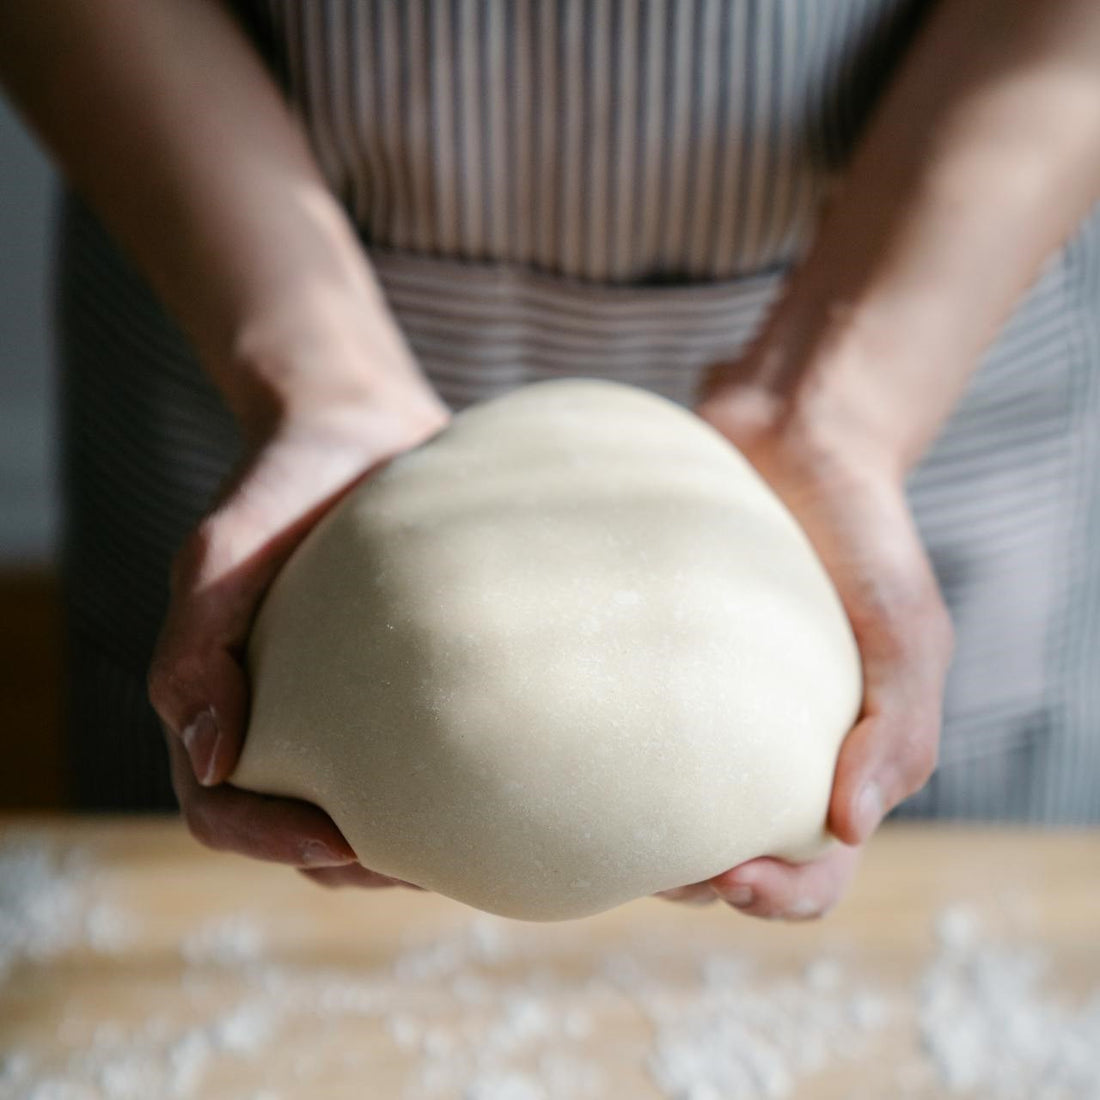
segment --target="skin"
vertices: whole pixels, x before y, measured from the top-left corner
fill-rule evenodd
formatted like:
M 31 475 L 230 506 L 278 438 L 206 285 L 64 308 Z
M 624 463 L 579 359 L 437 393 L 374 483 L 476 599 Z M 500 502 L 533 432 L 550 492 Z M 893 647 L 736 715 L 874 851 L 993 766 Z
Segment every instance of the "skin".
M 837 586 L 859 640 L 867 683 L 863 711 L 837 762 L 828 826 L 843 843 L 822 860 L 798 866 L 761 858 L 665 896 L 692 903 L 720 898 L 749 915 L 807 920 L 838 901 L 866 842 L 888 810 L 923 785 L 935 766 L 944 678 L 951 651 L 951 627 L 904 496 L 904 478 L 942 425 L 985 349 L 1042 265 L 1100 197 L 1100 6 L 1093 0 L 941 0 L 887 91 L 823 217 L 816 239 L 753 345 L 738 360 L 714 365 L 700 394 L 698 412 L 741 448 L 801 521 Z M 448 412 L 426 384 L 384 301 L 348 218 L 326 187 L 300 129 L 245 37 L 216 0 L 38 0 L 32 5 L 0 5 L 0 75 L 13 101 L 179 320 L 242 426 L 250 455 L 178 556 L 173 570 L 171 606 L 149 676 L 150 695 L 166 729 L 177 796 L 191 832 L 206 845 L 292 865 L 322 885 L 387 886 L 393 882 L 360 866 L 334 824 L 317 806 L 240 791 L 226 784 L 243 738 L 249 693 L 239 655 L 266 585 L 311 524 L 352 484 L 443 426 Z
M 936 765 L 944 678 L 952 649 L 952 629 L 904 496 L 904 479 L 943 424 L 989 344 L 1053 250 L 1067 239 L 1100 196 L 1100 6 L 1088 0 L 941 0 L 887 91 L 824 218 L 809 254 L 792 277 L 761 334 L 739 361 L 716 365 L 705 385 L 698 411 L 745 452 L 800 520 L 837 586 L 860 643 L 866 686 L 863 714 L 841 748 L 827 825 L 845 845 L 818 862 L 795 867 L 770 858 L 753 861 L 690 889 L 689 897 L 712 893 L 754 916 L 801 919 L 827 912 L 842 896 L 863 845 L 889 810 L 924 785 Z

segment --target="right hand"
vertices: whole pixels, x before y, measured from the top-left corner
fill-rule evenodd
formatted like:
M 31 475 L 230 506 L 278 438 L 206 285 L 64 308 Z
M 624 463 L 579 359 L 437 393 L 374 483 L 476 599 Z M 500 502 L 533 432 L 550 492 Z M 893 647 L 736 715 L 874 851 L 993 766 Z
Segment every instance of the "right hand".
M 421 382 L 399 408 L 345 400 L 329 405 L 313 402 L 308 409 L 288 413 L 251 445 L 247 458 L 214 507 L 187 540 L 173 565 L 170 605 L 151 665 L 148 684 L 151 701 L 165 727 L 172 765 L 172 782 L 190 832 L 205 846 L 296 866 L 321 884 L 392 885 L 396 881 L 360 867 L 352 849 L 328 815 L 314 804 L 240 790 L 224 782 L 234 769 L 244 738 L 250 700 L 242 654 L 260 601 L 282 564 L 321 516 L 352 486 L 399 453 L 424 441 L 447 423 L 448 411 Z
M 707 889 L 749 915 L 798 919 L 822 915 L 837 903 L 853 876 L 861 849 L 890 810 L 923 786 L 936 766 L 945 680 L 953 649 L 953 628 L 905 495 L 902 456 L 855 427 L 855 417 L 798 413 L 776 417 L 770 402 L 743 381 L 755 367 L 751 357 L 713 371 L 698 412 L 737 446 L 799 522 L 833 582 L 849 618 L 862 660 L 864 696 L 861 713 L 842 744 L 835 770 L 827 824 L 841 845 L 805 865 L 763 857 L 671 894 L 675 900 L 705 900 Z

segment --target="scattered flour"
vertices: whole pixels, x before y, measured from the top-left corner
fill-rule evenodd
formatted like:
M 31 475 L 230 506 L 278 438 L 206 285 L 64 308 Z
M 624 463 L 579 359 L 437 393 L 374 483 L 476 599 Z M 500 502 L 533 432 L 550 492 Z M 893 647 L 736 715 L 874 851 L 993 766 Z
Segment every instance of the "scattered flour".
M 743 958 L 718 957 L 706 962 L 701 985 L 672 998 L 664 987 L 643 980 L 634 994 L 655 1025 L 654 1047 L 648 1063 L 663 1095 L 681 1100 L 754 1100 L 758 1097 L 779 1098 L 791 1095 L 799 1079 L 820 1070 L 835 1060 L 857 1057 L 866 1051 L 870 1034 L 883 1028 L 890 1017 L 887 1002 L 876 994 L 850 985 L 836 960 L 817 959 L 798 980 L 764 981 L 755 979 Z
M 122 952 L 133 940 L 138 928 L 135 918 L 108 902 L 95 898 L 90 883 L 92 865 L 87 852 L 75 849 L 60 851 L 43 833 L 30 830 L 10 830 L 0 844 L 0 986 L 19 962 L 43 962 L 81 946 L 105 953 Z
M 1100 990 L 1076 1010 L 1041 989 L 1047 961 L 1036 949 L 1009 948 L 985 940 L 976 912 L 960 906 L 943 911 L 937 922 L 938 955 L 924 973 L 919 988 L 918 1024 L 923 1045 L 934 1064 L 940 1083 L 952 1093 L 971 1093 L 997 1100 L 1096 1100 L 1100 1095 Z
M 675 1100 L 771 1100 L 792 1095 L 802 1080 L 831 1064 L 865 1058 L 894 1023 L 916 1021 L 923 1049 L 899 1073 L 898 1096 L 963 1094 L 989 1100 L 1098 1100 L 1100 1076 L 1100 991 L 1076 1009 L 1042 990 L 1043 960 L 1036 952 L 996 944 L 983 930 L 976 912 L 957 906 L 942 913 L 936 923 L 937 949 L 912 995 L 867 988 L 834 957 L 817 957 L 801 972 L 777 977 L 758 973 L 747 955 L 711 950 L 686 935 L 683 941 L 622 948 L 597 965 L 579 962 L 571 930 L 531 927 L 477 914 L 464 927 L 426 942 L 411 939 L 387 966 L 336 968 L 287 963 L 271 956 L 264 921 L 249 913 L 227 913 L 202 924 L 180 940 L 179 1012 L 154 1013 L 137 1025 L 108 1020 L 88 1034 L 86 1021 L 64 1019 L 57 1032 L 69 1049 L 62 1062 L 40 1063 L 27 1051 L 0 1049 L 0 1100 L 170 1100 L 204 1097 L 211 1070 L 226 1059 L 262 1066 L 277 1053 L 287 1054 L 296 1093 L 339 1063 L 362 1070 L 364 1053 L 346 1045 L 339 1054 L 292 1044 L 303 1021 L 331 1020 L 348 1028 L 365 1019 L 412 1068 L 407 1096 L 423 1100 L 598 1100 L 614 1091 L 603 1067 L 611 1060 L 636 1066 L 659 1095 Z M 0 987 L 17 964 L 43 965 L 75 948 L 120 954 L 134 941 L 135 920 L 94 895 L 91 857 L 77 852 L 59 853 L 40 837 L 24 836 L 0 845 Z M 625 1010 L 649 1023 L 649 1043 L 618 1028 L 601 1030 L 600 1019 L 622 1019 Z M 279 1079 L 271 1084 L 239 1100 L 280 1100 Z M 233 1004 L 223 1003 L 227 983 L 235 992 Z
M 235 966 L 253 962 L 260 959 L 265 946 L 262 926 L 249 914 L 242 913 L 220 916 L 209 920 L 183 939 L 179 948 L 183 957 L 191 965 Z
M 266 1051 L 282 1014 L 255 1001 L 248 1001 L 216 1014 L 199 1026 L 174 1028 L 166 1037 L 160 1028 L 139 1027 L 128 1031 L 121 1029 L 108 1033 L 98 1030 L 91 1044 L 69 1056 L 65 1085 L 76 1088 L 93 1083 L 96 1100 L 142 1100 L 202 1096 L 201 1086 L 213 1062 L 220 1057 L 254 1057 Z M 6 1096 L 0 1084 L 0 1098 Z

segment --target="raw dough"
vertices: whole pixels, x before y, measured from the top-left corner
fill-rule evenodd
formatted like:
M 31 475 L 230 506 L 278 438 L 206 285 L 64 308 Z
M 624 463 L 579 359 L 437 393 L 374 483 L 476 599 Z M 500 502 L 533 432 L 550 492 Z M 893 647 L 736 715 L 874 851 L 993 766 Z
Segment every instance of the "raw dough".
M 698 881 L 762 853 L 802 858 L 826 842 L 823 825 L 838 747 L 857 714 L 861 693 L 859 654 L 838 597 L 798 524 L 735 448 L 688 411 L 639 389 L 590 379 L 536 384 L 459 414 L 447 429 L 349 494 L 308 536 L 281 572 L 264 603 L 251 640 L 252 719 L 234 783 L 250 789 L 308 799 L 328 811 L 366 866 L 506 916 L 538 921 L 580 917 L 652 892 Z

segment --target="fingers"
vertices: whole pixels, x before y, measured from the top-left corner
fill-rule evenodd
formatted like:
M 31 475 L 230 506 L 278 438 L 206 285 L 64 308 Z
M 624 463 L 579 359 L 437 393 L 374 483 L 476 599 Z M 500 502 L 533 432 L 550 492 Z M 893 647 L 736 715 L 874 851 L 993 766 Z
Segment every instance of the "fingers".
M 803 864 L 793 864 L 773 858 L 761 858 L 743 864 L 712 879 L 708 884 L 719 898 L 745 914 L 771 919 L 804 920 L 819 918 L 829 911 L 842 897 L 855 871 L 860 854 L 858 849 L 837 845 L 818 860 Z
M 786 494 L 834 582 L 854 632 L 862 664 L 864 693 L 861 714 L 842 745 L 835 771 L 828 820 L 830 831 L 849 846 L 863 843 L 890 810 L 925 784 L 936 764 L 945 678 L 954 647 L 951 623 L 902 489 L 889 480 L 852 469 L 849 463 L 823 463 L 816 482 L 805 476 Z
M 215 850 L 236 852 L 257 859 L 288 864 L 301 868 L 328 868 L 345 866 L 356 862 L 356 855 L 331 819 L 318 807 L 298 800 L 272 797 L 252 793 L 224 784 L 211 788 L 200 786 L 181 741 L 169 735 L 168 740 L 173 784 L 184 819 L 193 837 L 205 846 Z
M 834 583 L 852 627 L 862 661 L 864 688 L 862 711 L 839 752 L 828 818 L 829 829 L 848 845 L 862 844 L 892 808 L 925 784 L 937 761 L 944 682 L 954 646 L 951 624 L 901 483 L 891 472 L 854 458 L 852 454 L 806 440 L 752 455 L 756 464 L 797 518 Z
M 905 582 L 910 590 L 852 618 L 864 663 L 864 702 L 862 716 L 845 740 L 838 759 L 830 805 L 829 826 L 834 835 L 849 845 L 864 843 L 890 810 L 925 785 L 937 765 L 944 683 L 953 648 L 953 629 L 929 568 L 925 564 L 920 571 L 913 570 Z
M 353 887 L 372 889 L 400 886 L 416 890 L 423 889 L 414 884 L 371 871 L 356 863 L 345 866 L 315 869 L 307 868 L 299 868 L 300 873 L 315 883 L 328 888 Z
M 352 459 L 311 459 L 311 455 L 275 443 L 262 452 L 230 485 L 221 504 L 199 524 L 173 563 L 171 602 L 150 668 L 148 686 L 150 700 L 167 729 L 184 744 L 199 782 L 212 786 L 225 780 L 235 767 L 243 739 L 248 707 L 248 688 L 240 657 L 262 595 L 289 554 L 321 512 L 361 472 Z
M 718 368 L 705 386 L 700 412 L 738 444 L 798 520 L 834 583 L 854 631 L 863 666 L 864 695 L 861 713 L 839 752 L 828 816 L 828 828 L 848 845 L 862 844 L 892 808 L 923 786 L 936 766 L 945 678 L 954 645 L 951 624 L 903 490 L 903 473 L 891 451 L 818 430 L 802 419 L 780 418 L 782 430 L 777 432 L 767 393 L 745 383 L 768 364 L 753 359 L 751 349 L 747 356 Z M 746 377 L 739 377 L 748 363 L 754 368 Z
M 701 882 L 659 892 L 655 896 L 664 900 L 671 901 L 695 907 L 705 906 L 716 901 L 717 897 L 709 882 Z
M 892 809 L 924 786 L 936 767 L 940 725 L 938 713 L 915 704 L 908 712 L 891 708 L 882 713 L 868 715 L 850 732 L 842 748 L 836 770 L 828 820 L 830 831 L 845 844 L 858 844 L 866 841 Z
M 234 769 L 242 743 L 248 705 L 248 692 L 243 669 L 233 655 L 225 649 L 201 642 L 203 631 L 180 621 L 178 616 L 170 616 L 157 647 L 148 678 L 149 698 L 171 738 L 186 750 L 194 776 L 205 786 L 221 783 Z
M 247 637 L 257 605 L 283 559 L 278 544 L 281 536 L 269 534 L 267 523 L 259 524 L 243 505 L 248 490 L 242 488 L 202 522 L 177 555 L 173 568 L 171 601 L 150 668 L 148 683 L 150 700 L 167 729 L 181 740 L 191 759 L 196 777 L 206 786 L 224 781 L 235 765 L 244 733 L 248 704 L 247 683 L 238 654 Z
M 925 785 L 936 768 L 940 730 L 940 713 L 922 700 L 912 700 L 908 707 L 886 697 L 897 690 L 896 684 L 883 684 L 881 692 L 868 693 L 867 712 L 847 736 L 838 758 L 828 816 L 828 826 L 833 835 L 848 845 L 858 845 L 867 840 L 891 810 Z

